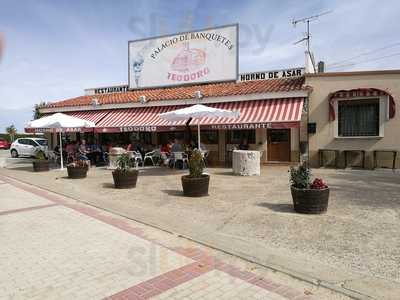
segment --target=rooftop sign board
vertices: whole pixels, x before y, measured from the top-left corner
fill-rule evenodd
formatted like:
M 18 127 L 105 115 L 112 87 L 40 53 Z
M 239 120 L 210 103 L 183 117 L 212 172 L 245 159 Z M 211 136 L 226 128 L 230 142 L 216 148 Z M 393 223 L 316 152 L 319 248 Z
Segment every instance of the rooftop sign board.
M 176 85 L 223 81 L 236 81 L 238 73 L 238 24 L 196 31 L 181 33 L 173 35 L 152 38 L 148 39 L 131 41 L 128 44 L 128 50 L 129 72 L 128 81 L 129 89 L 138 89 L 160 87 L 164 87 Z
M 303 76 L 305 72 L 305 68 L 293 68 L 289 69 L 278 70 L 268 71 L 263 71 L 257 72 L 243 73 L 239 75 L 238 81 L 244 82 L 242 81 L 264 80 L 270 79 L 289 78 L 298 77 Z
M 85 95 L 94 95 L 101 94 L 116 93 L 120 93 L 127 92 L 128 90 L 128 86 L 126 85 L 119 85 L 117 86 L 113 86 L 101 87 L 85 89 Z

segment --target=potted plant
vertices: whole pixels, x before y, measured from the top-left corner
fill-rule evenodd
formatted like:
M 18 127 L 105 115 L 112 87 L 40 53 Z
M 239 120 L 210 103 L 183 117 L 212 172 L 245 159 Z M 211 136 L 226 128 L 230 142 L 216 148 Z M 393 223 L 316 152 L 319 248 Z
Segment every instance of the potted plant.
M 196 149 L 191 154 L 189 158 L 189 175 L 185 175 L 181 177 L 182 184 L 183 190 L 183 195 L 191 197 L 196 197 L 207 196 L 208 194 L 210 176 L 206 174 L 203 174 L 204 166 L 204 162 L 203 157 L 200 151 Z
M 35 159 L 32 163 L 33 165 L 33 171 L 36 172 L 49 171 L 49 162 L 46 157 L 44 152 L 40 149 L 38 147 L 35 151 Z
M 84 160 L 74 160 L 73 162 L 67 165 L 67 168 L 68 178 L 73 179 L 75 179 L 86 178 L 89 167 L 88 161 Z
M 290 167 L 290 176 L 291 192 L 295 211 L 300 213 L 313 214 L 318 214 L 325 213 L 328 207 L 329 193 L 329 188 L 321 179 L 317 178 L 311 183 L 311 173 L 310 169 L 305 164 L 301 164 L 298 168 Z
M 138 170 L 133 168 L 131 160 L 129 154 L 125 153 L 119 156 L 116 161 L 117 167 L 112 173 L 114 182 L 115 188 L 132 188 L 136 187 L 137 180 L 138 176 Z

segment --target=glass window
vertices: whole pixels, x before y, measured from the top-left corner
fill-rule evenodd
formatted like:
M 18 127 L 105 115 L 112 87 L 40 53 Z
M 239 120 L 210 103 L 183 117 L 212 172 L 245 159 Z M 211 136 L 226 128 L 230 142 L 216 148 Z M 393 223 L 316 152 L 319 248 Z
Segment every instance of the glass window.
M 35 147 L 39 146 L 38 145 L 34 140 L 27 140 L 28 144 L 29 145 Z
M 256 140 L 256 137 L 255 130 L 230 130 L 232 131 L 227 131 L 227 143 L 230 144 L 239 144 L 245 139 L 247 139 L 247 143 L 250 144 L 255 144 Z
M 139 140 L 143 143 L 150 145 L 152 144 L 152 136 L 151 132 L 139 132 Z
M 141 144 L 151 145 L 152 143 L 152 139 L 151 132 L 123 132 L 121 133 L 104 133 L 99 135 L 99 140 L 102 145 L 106 145 L 111 144 L 116 147 L 123 147 L 129 144 L 133 141 L 139 140 Z
M 184 133 L 186 132 L 180 131 L 172 132 L 159 132 L 158 135 L 158 144 L 161 145 L 168 143 L 170 141 L 172 141 L 173 142 L 175 138 L 179 140 L 183 141 L 187 139 L 187 134 Z
M 20 139 L 19 138 L 18 143 L 24 145 L 29 145 L 29 141 L 26 139 Z
M 374 99 L 372 100 L 361 100 L 339 101 L 338 104 L 338 135 L 343 137 L 366 136 L 379 136 L 379 99 Z
M 48 141 L 45 139 L 40 139 L 35 141 L 37 142 L 37 143 L 42 146 L 47 146 L 48 145 Z
M 280 143 L 289 142 L 290 138 L 290 130 L 284 129 L 274 129 L 268 131 L 270 139 L 270 142 L 275 143 Z
M 218 144 L 218 131 L 216 130 L 201 130 L 200 134 L 201 136 L 201 143 L 204 144 Z M 197 144 L 197 131 L 196 133 L 192 133 L 192 140 L 196 141 Z

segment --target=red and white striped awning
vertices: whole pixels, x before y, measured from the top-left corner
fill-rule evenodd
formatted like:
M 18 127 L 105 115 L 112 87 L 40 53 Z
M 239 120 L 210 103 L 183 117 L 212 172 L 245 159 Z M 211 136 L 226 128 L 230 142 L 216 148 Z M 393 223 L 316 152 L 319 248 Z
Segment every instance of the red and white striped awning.
M 93 122 L 96 124 L 104 118 L 110 111 L 108 110 L 99 110 L 95 111 L 79 111 L 65 112 L 65 114 L 82 119 Z M 25 128 L 25 132 L 30 133 L 37 132 L 35 133 L 54 132 L 58 132 L 59 129 L 49 128 Z M 94 130 L 93 128 L 65 128 L 61 130 L 64 132 L 90 132 Z M 43 116 L 48 116 L 53 114 L 46 114 Z
M 283 98 L 276 99 L 231 102 L 207 104 L 212 107 L 231 110 L 240 112 L 240 117 L 236 119 L 220 118 L 203 118 L 199 120 L 194 120 L 191 125 L 201 124 L 203 128 L 218 129 L 244 129 L 267 128 L 282 128 L 299 127 L 299 122 L 301 119 L 304 98 Z M 180 105 L 178 106 L 168 106 L 146 107 L 110 110 L 106 116 L 97 123 L 95 130 L 99 132 L 152 131 L 165 131 L 174 130 L 184 126 L 187 121 L 170 122 L 160 119 L 159 114 L 185 107 Z
M 356 99 L 365 98 L 367 99 L 373 97 L 388 96 L 388 118 L 391 119 L 395 117 L 396 111 L 396 107 L 394 99 L 392 95 L 387 91 L 382 90 L 375 88 L 355 88 L 357 89 L 345 90 L 339 90 L 329 94 L 329 120 L 334 122 L 336 115 L 334 104 L 335 100 L 348 99 Z
M 78 111 L 66 112 L 68 115 L 82 119 L 93 122 L 96 124 L 104 118 L 110 111 L 108 110 L 96 110 L 92 111 Z

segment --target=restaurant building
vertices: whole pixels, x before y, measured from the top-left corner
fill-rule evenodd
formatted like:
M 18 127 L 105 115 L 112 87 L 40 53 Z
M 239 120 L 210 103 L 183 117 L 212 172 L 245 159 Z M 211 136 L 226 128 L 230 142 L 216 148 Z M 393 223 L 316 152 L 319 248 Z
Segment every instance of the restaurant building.
M 40 111 L 46 114 L 61 112 L 95 122 L 94 136 L 105 144 L 110 140 L 118 144 L 124 144 L 137 137 L 147 144 L 158 145 L 176 137 L 183 138 L 186 127 L 185 122 L 170 123 L 160 119 L 158 114 L 199 103 L 214 107 L 239 111 L 241 116 L 237 119 L 204 119 L 200 120 L 202 130 L 201 135 L 202 142 L 209 151 L 209 159 L 211 163 L 225 163 L 231 159 L 231 151 L 246 138 L 251 149 L 258 150 L 262 153 L 262 162 L 299 162 L 300 124 L 302 118 L 306 120 L 306 116 L 303 105 L 308 96 L 308 90 L 304 87 L 305 78 L 303 69 L 292 69 L 289 73 L 294 75 L 289 78 L 285 77 L 273 79 L 260 79 L 248 80 L 231 82 L 199 84 L 195 85 L 127 91 L 108 92 L 115 87 L 86 90 L 87 95 L 50 103 Z M 194 138 L 196 134 L 196 122 L 191 124 Z M 58 141 L 48 133 L 50 142 Z M 71 139 L 76 139 L 76 133 L 70 132 Z M 276 71 L 279 77 L 283 71 Z M 257 74 L 257 79 L 265 76 Z
M 52 102 L 41 108 L 43 114 L 61 112 L 94 122 L 97 126 L 86 133 L 68 132 L 70 139 L 79 139 L 82 134 L 103 144 L 125 145 L 136 139 L 140 139 L 142 143 L 156 147 L 177 137 L 185 142 L 190 128 L 191 140 L 196 140 L 196 128 L 198 121 L 202 127 L 201 140 L 209 152 L 208 160 L 212 163 L 221 164 L 229 163 L 233 149 L 246 139 L 251 150 L 258 150 L 261 154 L 261 163 L 290 163 L 309 159 L 311 167 L 332 165 L 336 167 L 357 166 L 368 168 L 379 166 L 398 167 L 400 157 L 396 154 L 400 149 L 400 118 L 395 108 L 400 96 L 400 70 L 326 73 L 321 70 L 317 74 L 309 65 L 311 56 L 306 53 L 306 68 L 301 68 L 238 74 L 238 24 L 197 31 L 128 42 L 128 84 L 124 85 L 87 89 L 85 95 L 65 100 Z M 241 115 L 238 119 L 210 118 L 172 123 L 160 119 L 159 114 L 199 103 L 218 108 L 238 111 Z M 54 134 L 47 133 L 51 145 L 57 142 Z

